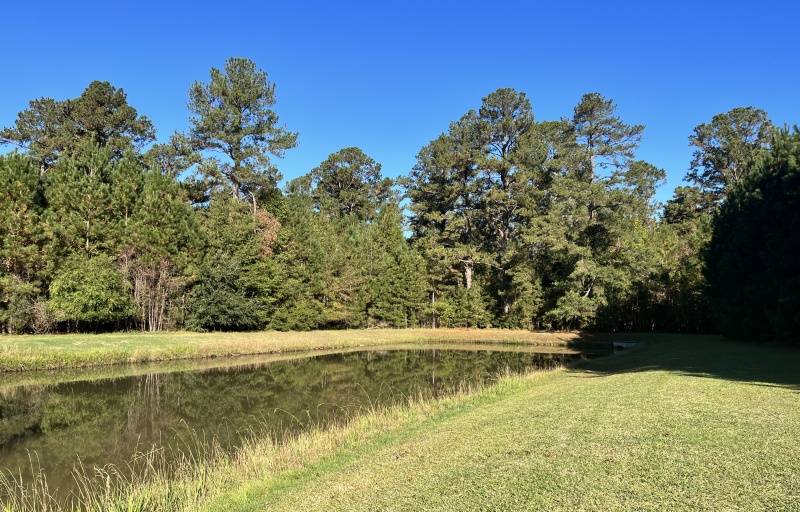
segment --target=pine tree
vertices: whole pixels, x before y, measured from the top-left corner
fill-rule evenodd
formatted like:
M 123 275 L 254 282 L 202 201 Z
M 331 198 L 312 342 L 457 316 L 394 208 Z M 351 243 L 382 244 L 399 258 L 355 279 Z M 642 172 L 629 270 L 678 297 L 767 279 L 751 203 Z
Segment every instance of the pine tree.
M 797 267 L 797 255 L 800 250 L 800 231 L 796 228 L 800 222 L 800 134 L 796 127 L 793 133 L 782 129 L 775 138 L 770 153 L 755 167 L 728 189 L 727 197 L 713 223 L 713 233 L 705 258 L 710 300 L 718 327 L 727 337 L 748 340 L 778 340 L 796 343 L 800 336 L 800 273 Z
M 48 185 L 46 189 L 46 196 L 49 207 L 47 214 L 47 227 L 52 234 L 60 254 L 67 255 L 82 253 L 88 257 L 108 251 L 113 243 L 113 234 L 116 222 L 112 199 L 114 189 L 111 184 L 112 162 L 112 154 L 109 148 L 104 149 L 93 143 L 88 143 L 79 150 L 78 154 L 60 159 L 55 167 L 48 174 Z
M 765 111 L 751 107 L 737 107 L 726 113 L 715 115 L 710 123 L 705 123 L 695 127 L 694 134 L 689 137 L 690 145 L 696 148 L 686 180 L 698 186 L 702 193 L 709 196 L 707 203 L 715 204 L 725 198 L 730 187 L 745 176 L 758 161 L 769 150 L 775 128 Z
M 262 188 L 274 188 L 281 175 L 270 161 L 269 154 L 280 158 L 286 150 L 296 146 L 297 135 L 277 125 L 279 118 L 272 108 L 275 103 L 275 85 L 268 80 L 266 72 L 260 69 L 250 60 L 241 58 L 231 58 L 226 61 L 223 71 L 212 67 L 210 83 L 195 82 L 190 89 L 188 107 L 192 114 L 189 138 L 194 149 L 201 152 L 215 152 L 224 156 L 225 161 L 209 156 L 198 169 L 201 175 L 211 180 L 222 180 L 234 199 L 248 198 L 251 202 L 254 215 L 257 209 L 258 190 Z
M 490 276 L 486 285 L 492 288 L 500 317 L 509 317 L 517 296 L 510 270 L 514 266 L 512 255 L 524 209 L 522 205 L 533 181 L 531 175 L 535 127 L 530 105 L 525 95 L 510 89 L 500 89 L 485 98 L 479 111 L 470 111 L 457 122 L 451 124 L 449 132 L 434 140 L 419 153 L 416 166 L 407 181 L 407 194 L 411 201 L 413 239 L 416 246 L 426 251 L 426 259 L 442 262 L 439 277 L 433 277 L 431 295 L 432 308 L 441 286 L 472 288 L 476 272 Z M 453 278 L 457 273 L 463 274 L 463 282 Z
M 326 212 L 333 212 L 337 215 L 354 215 L 360 219 L 370 219 L 374 217 L 379 206 L 389 198 L 393 184 L 392 180 L 381 176 L 381 166 L 357 147 L 349 147 L 332 154 L 317 167 L 310 172 L 310 178 L 315 188 L 314 197 L 319 209 Z
M 71 100 L 56 101 L 48 97 L 30 101 L 29 108 L 20 112 L 13 128 L 6 128 L 0 131 L 0 140 L 15 144 L 23 148 L 38 161 L 42 171 L 52 168 L 61 157 L 74 155 L 77 151 L 88 143 L 93 143 L 102 148 L 108 148 L 114 158 L 120 158 L 126 150 L 133 150 L 138 153 L 144 146 L 155 139 L 155 130 L 150 120 L 143 116 L 127 103 L 127 97 L 123 90 L 115 88 L 109 82 L 93 81 L 79 97 Z
M 46 243 L 41 219 L 45 208 L 43 185 L 36 163 L 32 158 L 16 154 L 0 157 L 0 332 L 18 333 L 31 328 L 36 316 L 34 309 L 42 291 L 50 266 L 48 257 L 50 248 Z
M 198 263 L 203 243 L 197 218 L 188 203 L 180 184 L 171 177 L 155 171 L 149 171 L 142 176 L 142 188 L 128 227 L 128 244 L 120 257 L 133 284 L 133 296 L 138 308 L 140 326 L 144 330 L 156 331 L 175 327 L 181 319 L 180 295 L 187 285 L 189 269 Z

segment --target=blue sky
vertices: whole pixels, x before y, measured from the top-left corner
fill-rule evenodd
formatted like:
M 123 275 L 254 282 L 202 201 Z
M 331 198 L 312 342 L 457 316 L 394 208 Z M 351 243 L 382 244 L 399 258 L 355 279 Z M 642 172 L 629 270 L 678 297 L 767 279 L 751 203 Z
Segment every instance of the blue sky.
M 627 123 L 647 125 L 637 156 L 667 170 L 668 181 L 657 197 L 664 202 L 681 183 L 692 156 L 687 140 L 695 126 L 735 107 L 751 105 L 766 110 L 776 123 L 800 124 L 800 57 L 797 35 L 800 1 L 662 2 L 543 2 L 499 1 L 269 2 L 145 2 L 16 2 L 4 7 L 0 43 L 4 49 L 3 78 L 0 82 L 0 125 L 9 127 L 31 99 L 45 96 L 59 100 L 78 96 L 92 80 L 105 80 L 127 92 L 129 103 L 154 122 L 161 142 L 174 131 L 188 129 L 187 91 L 193 81 L 208 81 L 211 67 L 221 68 L 228 56 L 247 57 L 266 71 L 277 86 L 276 110 L 288 129 L 300 133 L 299 146 L 276 163 L 286 179 L 302 175 L 340 148 L 356 145 L 382 164 L 385 176 L 408 174 L 420 149 L 468 110 L 479 107 L 482 98 L 502 86 L 527 93 L 538 121 L 570 116 L 582 94 L 597 91 L 616 102 L 618 115 Z

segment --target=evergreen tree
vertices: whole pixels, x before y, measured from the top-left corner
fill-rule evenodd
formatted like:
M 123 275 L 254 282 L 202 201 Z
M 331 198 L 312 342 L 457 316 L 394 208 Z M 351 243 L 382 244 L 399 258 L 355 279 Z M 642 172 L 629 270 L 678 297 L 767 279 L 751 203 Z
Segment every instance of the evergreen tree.
M 38 161 L 42 171 L 52 168 L 60 157 L 72 155 L 87 143 L 92 142 L 101 148 L 108 148 L 116 159 L 121 157 L 126 149 L 138 151 L 155 138 L 155 130 L 150 120 L 143 116 L 127 103 L 127 97 L 123 90 L 115 88 L 107 82 L 93 81 L 78 99 L 59 101 L 48 98 L 30 101 L 29 108 L 20 112 L 14 126 L 0 130 L 0 141 L 7 141 L 26 149 L 30 155 Z
M 188 274 L 198 261 L 203 242 L 196 216 L 188 204 L 180 184 L 171 177 L 154 171 L 143 174 L 141 193 L 130 220 L 128 244 L 121 253 L 121 262 L 133 284 L 133 297 L 138 307 L 140 327 L 144 330 L 156 331 L 175 327 L 182 320 L 181 305 L 181 293 L 188 283 Z
M 614 115 L 616 107 L 611 99 L 607 100 L 598 93 L 594 92 L 583 95 L 580 103 L 575 107 L 572 122 L 578 142 L 585 149 L 587 161 L 584 169 L 589 173 L 585 180 L 592 182 L 599 178 L 598 173 L 599 168 L 613 167 L 614 170 L 626 168 L 641 140 L 641 135 L 644 129 L 644 125 L 627 125 Z
M 212 181 L 221 181 L 235 199 L 247 198 L 251 201 L 253 214 L 257 211 L 258 190 L 264 187 L 273 189 L 281 176 L 270 160 L 269 155 L 281 157 L 286 150 L 296 146 L 297 134 L 288 131 L 283 127 L 277 126 L 279 119 L 272 107 L 275 103 L 275 85 L 268 80 L 266 72 L 260 69 L 250 60 L 241 58 L 230 58 L 225 62 L 224 71 L 212 67 L 210 83 L 195 82 L 190 89 L 188 107 L 192 114 L 189 138 L 194 149 L 203 152 L 214 152 L 224 155 L 225 161 L 210 156 L 199 169 L 199 173 Z
M 769 149 L 775 130 L 765 111 L 751 107 L 737 107 L 726 113 L 715 115 L 710 123 L 705 123 L 695 127 L 694 134 L 689 137 L 690 145 L 696 147 L 690 169 L 685 179 L 697 185 L 703 193 L 708 195 L 710 204 L 717 203 L 726 197 L 729 188 L 748 173 L 752 167 Z
M 42 220 L 45 207 L 43 184 L 35 160 L 17 153 L 0 157 L 0 332 L 18 333 L 30 328 L 35 319 L 36 313 L 35 309 L 47 277 L 49 268 L 49 247 L 46 243 Z
M 360 301 L 364 306 L 367 317 L 367 326 L 384 325 L 397 328 L 415 327 L 421 324 L 426 306 L 426 299 L 424 275 L 420 270 L 424 265 L 419 254 L 413 252 L 403 234 L 403 224 L 401 211 L 396 203 L 387 203 L 381 209 L 375 222 L 369 226 L 369 241 L 364 254 L 370 256 L 370 264 L 364 266 L 366 283 Z
M 797 255 L 800 251 L 800 232 L 797 228 L 800 223 L 800 134 L 796 128 L 793 133 L 782 129 L 775 138 L 771 151 L 763 160 L 728 189 L 727 197 L 714 221 L 713 232 L 705 257 L 710 299 L 719 329 L 728 337 L 749 340 L 780 340 L 796 343 L 800 336 L 800 273 L 797 267 Z
M 185 134 L 177 132 L 172 135 L 167 143 L 161 144 L 153 144 L 149 150 L 144 154 L 143 159 L 148 169 L 158 172 L 176 179 L 180 177 L 192 167 L 200 163 L 201 157 L 199 153 L 192 147 L 191 142 Z
M 267 322 L 272 299 L 270 292 L 275 287 L 270 260 L 279 225 L 274 218 L 265 212 L 255 217 L 247 205 L 231 197 L 220 197 L 211 202 L 209 206 L 201 212 L 200 219 L 201 230 L 207 249 L 197 271 L 197 280 L 187 299 L 187 327 L 198 330 L 238 330 L 262 328 Z
M 305 180 L 301 178 L 290 183 L 287 188 L 286 207 L 282 217 L 275 250 L 275 286 L 272 293 L 274 300 L 270 314 L 269 327 L 280 330 L 299 330 L 304 331 L 318 328 L 324 321 L 324 305 L 325 286 L 324 277 L 327 276 L 325 238 L 332 236 L 329 220 L 314 210 L 310 187 L 302 186 Z
M 546 319 L 552 325 L 564 328 L 584 328 L 592 325 L 601 309 L 608 304 L 610 291 L 617 295 L 628 293 L 631 280 L 626 267 L 628 220 L 638 214 L 648 216 L 655 187 L 663 180 L 664 172 L 646 163 L 633 161 L 634 152 L 641 137 L 643 126 L 625 124 L 615 115 L 616 105 L 596 93 L 585 94 L 575 108 L 573 119 L 547 125 L 548 158 L 544 165 L 548 170 L 545 216 L 536 226 L 544 226 L 540 233 L 531 233 L 525 238 L 546 253 L 542 258 L 544 266 L 540 271 L 544 277 Z
M 391 192 L 392 180 L 381 177 L 381 166 L 357 147 L 349 147 L 332 154 L 309 174 L 315 189 L 314 197 L 320 211 L 333 212 L 338 215 L 355 215 L 360 219 L 370 219 L 374 217 L 379 206 L 387 200 Z
M 88 257 L 112 250 L 113 232 L 116 222 L 112 199 L 114 188 L 111 183 L 112 165 L 112 154 L 109 148 L 104 149 L 91 142 L 82 147 L 76 155 L 62 158 L 48 175 L 48 185 L 46 189 L 46 196 L 49 207 L 48 211 L 47 228 L 52 235 L 58 248 L 59 253 L 69 255 L 81 252 Z
M 477 268 L 480 273 L 492 276 L 485 283 L 492 289 L 497 306 L 496 314 L 505 319 L 510 314 L 517 297 L 511 273 L 515 241 L 521 221 L 522 204 L 532 181 L 530 173 L 534 124 L 530 104 L 523 94 L 510 89 L 499 89 L 485 98 L 479 111 L 471 111 L 450 126 L 450 130 L 424 148 L 417 157 L 417 164 L 406 182 L 407 194 L 411 201 L 413 239 L 418 248 L 423 248 L 426 259 L 443 262 L 438 271 L 442 273 L 432 280 L 431 301 L 433 309 L 440 286 L 472 288 Z M 453 278 L 459 273 L 463 274 L 463 282 Z
M 474 114 L 468 114 L 459 121 L 451 123 L 449 133 L 442 135 L 422 149 L 417 157 L 417 163 L 405 183 L 407 196 L 410 200 L 412 241 L 427 263 L 432 321 L 434 328 L 438 322 L 436 300 L 447 290 L 462 286 L 472 289 L 476 264 L 485 265 L 491 261 L 486 258 L 479 228 L 480 209 L 479 205 L 482 194 L 479 171 L 474 163 L 481 148 L 471 133 L 476 123 Z
M 713 218 L 730 191 L 742 179 L 768 154 L 775 128 L 769 120 L 766 112 L 750 107 L 738 107 L 726 113 L 715 115 L 710 123 L 699 124 L 689 138 L 690 145 L 696 148 L 686 180 L 694 185 L 686 187 L 678 187 L 664 208 L 663 221 L 677 238 L 673 252 L 679 259 L 670 274 L 666 294 L 670 304 L 665 311 L 677 330 L 707 330 L 711 327 L 707 289 L 704 253 L 711 239 Z

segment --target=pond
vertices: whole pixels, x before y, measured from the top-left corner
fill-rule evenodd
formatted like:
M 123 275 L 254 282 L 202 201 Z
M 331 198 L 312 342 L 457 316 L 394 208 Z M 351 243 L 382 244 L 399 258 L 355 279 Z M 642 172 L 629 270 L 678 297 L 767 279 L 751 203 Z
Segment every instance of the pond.
M 516 373 L 562 365 L 583 356 L 564 352 L 539 353 L 524 347 L 446 346 L 405 346 L 401 348 L 325 353 L 280 355 L 185 362 L 169 365 L 133 367 L 3 377 L 0 381 L 0 471 L 30 481 L 33 467 L 44 471 L 51 491 L 57 488 L 62 496 L 74 488 L 73 469 L 79 463 L 89 470 L 111 464 L 123 467 L 135 454 L 166 446 L 190 449 L 197 439 L 216 439 L 224 449 L 234 449 L 250 434 L 282 436 L 302 429 L 319 428 L 369 408 L 407 401 L 410 396 L 439 397 L 461 386 L 484 384 L 507 372 Z

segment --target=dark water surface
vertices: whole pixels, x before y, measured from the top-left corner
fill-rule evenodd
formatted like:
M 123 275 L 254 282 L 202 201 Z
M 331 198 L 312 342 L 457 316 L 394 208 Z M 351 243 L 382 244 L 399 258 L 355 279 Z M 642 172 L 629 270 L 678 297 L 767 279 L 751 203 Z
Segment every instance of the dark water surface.
M 500 350 L 469 346 L 462 350 L 421 348 L 370 350 L 310 355 L 275 356 L 183 363 L 153 367 L 129 367 L 91 371 L 44 374 L 0 380 L 0 471 L 30 479 L 30 460 L 38 461 L 51 489 L 59 488 L 62 495 L 74 486 L 71 472 L 80 459 L 85 469 L 112 464 L 123 466 L 137 453 L 165 446 L 191 445 L 193 438 L 217 439 L 225 449 L 232 449 L 254 431 L 277 433 L 322 427 L 340 418 L 351 416 L 370 407 L 407 401 L 409 396 L 443 396 L 459 386 L 488 383 L 507 371 L 516 373 L 538 368 L 548 368 L 572 361 L 581 355 L 555 352 L 542 353 L 521 347 Z

